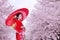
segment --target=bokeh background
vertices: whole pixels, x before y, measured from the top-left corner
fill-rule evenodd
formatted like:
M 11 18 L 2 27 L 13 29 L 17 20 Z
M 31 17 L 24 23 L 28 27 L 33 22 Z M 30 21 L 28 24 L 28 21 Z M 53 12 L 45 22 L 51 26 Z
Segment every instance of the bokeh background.
M 20 0 L 19 1 L 15 0 L 16 1 L 8 0 L 2 0 L 4 1 L 1 0 L 0 3 L 0 40 L 16 40 L 15 35 L 16 31 L 15 33 L 15 30 L 14 30 L 9 27 L 5 25 L 5 21 L 8 15 L 13 12 L 13 11 L 17 9 L 22 8 L 24 7 L 29 9 L 29 14 L 26 19 L 22 22 L 26 29 L 25 36 L 26 34 L 26 40 L 60 40 L 60 7 L 59 3 L 60 5 L 60 0 L 24 0 L 20 1 Z

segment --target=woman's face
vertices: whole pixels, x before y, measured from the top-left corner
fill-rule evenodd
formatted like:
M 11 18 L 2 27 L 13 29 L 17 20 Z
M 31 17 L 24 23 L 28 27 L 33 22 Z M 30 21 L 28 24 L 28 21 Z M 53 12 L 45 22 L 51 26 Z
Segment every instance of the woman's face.
M 18 20 L 22 20 L 22 14 L 20 14 L 18 18 Z

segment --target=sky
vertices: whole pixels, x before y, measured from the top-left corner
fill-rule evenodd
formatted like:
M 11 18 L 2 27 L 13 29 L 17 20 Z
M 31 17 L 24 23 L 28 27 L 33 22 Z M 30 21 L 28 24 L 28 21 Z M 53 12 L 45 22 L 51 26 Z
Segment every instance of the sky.
M 15 10 L 21 8 L 28 8 L 30 12 L 31 12 L 37 2 L 37 0 L 8 0 L 11 5 L 13 5 Z

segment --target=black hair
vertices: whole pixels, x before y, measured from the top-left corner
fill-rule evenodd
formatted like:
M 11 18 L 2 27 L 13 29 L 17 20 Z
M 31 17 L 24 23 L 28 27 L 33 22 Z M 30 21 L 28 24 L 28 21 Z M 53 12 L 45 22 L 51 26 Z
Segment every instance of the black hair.
M 16 19 L 18 19 L 18 18 L 21 13 L 17 13 L 16 15 Z

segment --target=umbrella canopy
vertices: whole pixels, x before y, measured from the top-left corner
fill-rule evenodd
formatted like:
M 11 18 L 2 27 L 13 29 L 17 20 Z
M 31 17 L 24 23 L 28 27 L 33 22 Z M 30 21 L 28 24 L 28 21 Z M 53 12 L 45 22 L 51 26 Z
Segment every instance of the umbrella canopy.
M 22 14 L 22 20 L 20 21 L 23 21 L 27 16 L 29 12 L 27 8 L 23 8 L 19 9 L 11 13 L 6 20 L 6 23 L 5 21 L 6 25 L 11 26 L 14 22 L 13 18 L 14 19 L 13 17 L 18 14 Z

